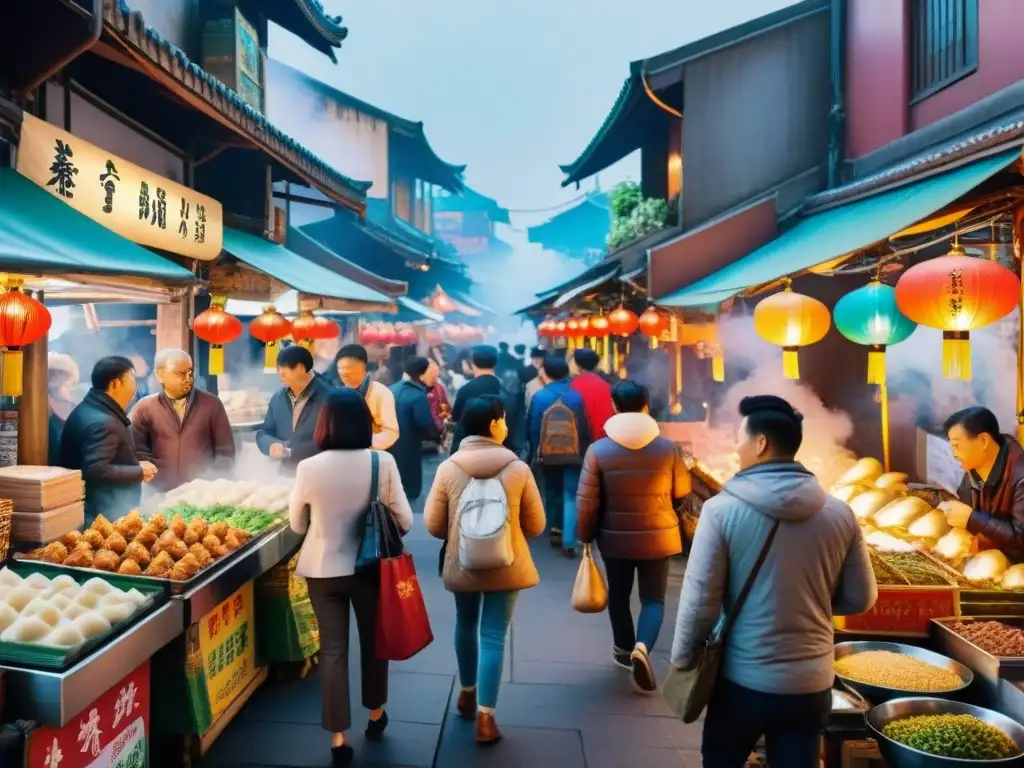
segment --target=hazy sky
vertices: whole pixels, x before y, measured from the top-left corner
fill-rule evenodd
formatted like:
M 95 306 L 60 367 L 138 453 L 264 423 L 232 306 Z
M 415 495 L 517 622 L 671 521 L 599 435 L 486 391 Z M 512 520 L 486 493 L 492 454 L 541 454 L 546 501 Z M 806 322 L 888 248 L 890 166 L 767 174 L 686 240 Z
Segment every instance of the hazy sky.
M 271 29 L 269 54 L 358 97 L 407 118 L 424 121 L 428 138 L 443 160 L 468 164 L 466 177 L 468 184 L 513 209 L 538 209 L 556 205 L 580 194 L 573 188 L 561 189 L 558 165 L 571 162 L 589 142 L 609 110 L 627 74 L 629 61 L 652 56 L 790 4 L 791 0 L 471 0 L 323 0 L 329 12 L 342 14 L 351 34 L 338 55 L 338 66 L 280 28 Z M 599 176 L 604 188 L 627 177 L 639 178 L 639 161 L 633 156 Z

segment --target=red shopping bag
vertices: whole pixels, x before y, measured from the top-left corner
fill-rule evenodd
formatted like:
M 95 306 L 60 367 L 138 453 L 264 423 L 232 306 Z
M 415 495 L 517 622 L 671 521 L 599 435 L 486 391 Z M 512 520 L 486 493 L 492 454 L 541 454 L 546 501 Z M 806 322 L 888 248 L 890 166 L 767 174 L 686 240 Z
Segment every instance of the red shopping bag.
M 434 640 L 425 604 L 412 557 L 408 552 L 397 557 L 381 559 L 380 563 L 381 573 L 381 584 L 376 639 L 376 653 L 378 658 L 393 661 L 410 659 Z

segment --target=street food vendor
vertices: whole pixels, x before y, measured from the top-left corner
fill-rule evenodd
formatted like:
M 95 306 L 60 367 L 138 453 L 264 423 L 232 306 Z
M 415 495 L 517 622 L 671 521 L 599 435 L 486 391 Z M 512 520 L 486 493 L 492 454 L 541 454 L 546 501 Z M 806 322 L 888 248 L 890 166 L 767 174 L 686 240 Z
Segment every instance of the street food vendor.
M 256 442 L 260 451 L 281 464 L 286 471 L 293 472 L 298 462 L 319 453 L 314 437 L 315 430 L 321 408 L 330 390 L 330 385 L 325 382 L 321 376 L 315 374 L 312 354 L 302 346 L 294 345 L 281 349 L 277 361 L 277 369 L 283 388 L 271 397 L 266 416 L 256 435 Z
M 156 355 L 154 370 L 162 391 L 143 397 L 132 410 L 131 417 L 136 448 L 140 459 L 152 461 L 160 471 L 152 484 L 160 490 L 167 491 L 206 473 L 228 470 L 235 460 L 236 446 L 225 406 L 219 398 L 194 386 L 194 366 L 191 356 L 182 349 L 165 349 Z
M 957 492 L 963 504 L 953 504 L 947 511 L 947 520 L 952 527 L 964 529 L 982 538 L 989 548 L 996 547 L 1014 560 L 1024 560 L 1024 449 L 1011 435 L 1001 434 L 996 416 L 987 408 L 975 406 L 954 413 L 944 424 L 954 457 L 966 472 Z

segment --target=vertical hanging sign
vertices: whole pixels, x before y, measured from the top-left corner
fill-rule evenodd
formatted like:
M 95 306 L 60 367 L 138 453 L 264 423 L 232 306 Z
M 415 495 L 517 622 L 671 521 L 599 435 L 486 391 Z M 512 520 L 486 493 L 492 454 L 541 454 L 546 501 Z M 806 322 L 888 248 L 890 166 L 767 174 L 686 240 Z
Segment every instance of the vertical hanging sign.
M 219 256 L 223 242 L 223 211 L 218 201 L 120 158 L 31 115 L 24 113 L 17 155 L 17 171 L 76 210 L 135 243 L 198 260 L 213 260 Z

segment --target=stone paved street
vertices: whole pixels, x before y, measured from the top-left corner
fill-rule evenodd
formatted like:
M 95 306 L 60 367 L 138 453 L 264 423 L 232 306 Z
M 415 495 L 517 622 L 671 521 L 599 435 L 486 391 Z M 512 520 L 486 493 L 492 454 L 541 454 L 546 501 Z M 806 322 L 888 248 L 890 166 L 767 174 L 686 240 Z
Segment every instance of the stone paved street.
M 456 717 L 454 704 L 459 690 L 452 639 L 455 617 L 454 603 L 435 573 L 439 544 L 424 532 L 419 514 L 407 543 L 417 562 L 436 641 L 411 661 L 391 665 L 389 709 L 390 724 L 383 742 L 369 745 L 361 739 L 365 713 L 353 699 L 357 719 L 352 733 L 358 766 L 511 768 L 517 766 L 573 768 L 696 768 L 699 764 L 700 726 L 685 726 L 673 717 L 660 697 L 642 697 L 633 692 L 626 672 L 614 666 L 610 658 L 611 638 L 606 614 L 586 615 L 575 613 L 568 604 L 577 564 L 560 557 L 544 538 L 533 541 L 533 550 L 541 575 L 541 584 L 521 595 L 510 637 L 497 717 L 505 738 L 495 746 L 481 749 L 475 745 L 473 725 Z M 315 673 L 302 682 L 265 684 L 211 749 L 201 768 L 250 768 L 329 765 L 329 735 L 320 728 L 320 682 Z M 682 572 L 682 561 L 673 565 L 665 627 L 654 654 L 659 677 L 664 675 Z M 353 621 L 351 663 L 353 690 L 358 697 L 358 651 Z

